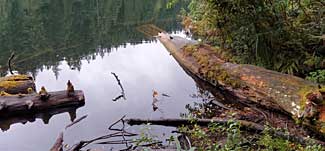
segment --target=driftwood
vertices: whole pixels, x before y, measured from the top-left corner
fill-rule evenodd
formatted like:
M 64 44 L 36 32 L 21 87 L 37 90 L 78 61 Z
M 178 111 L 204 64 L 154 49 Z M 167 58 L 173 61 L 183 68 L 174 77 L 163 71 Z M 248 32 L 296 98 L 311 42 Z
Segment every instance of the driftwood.
M 202 126 L 207 126 L 212 123 L 215 123 L 225 125 L 230 122 L 229 120 L 221 119 L 194 119 L 196 120 L 190 119 L 126 119 L 125 121 L 130 125 L 139 125 L 149 123 L 154 125 L 158 125 L 169 126 L 178 127 L 184 125 L 191 125 L 196 124 Z M 325 142 L 324 142 L 306 137 L 303 137 L 294 135 L 286 134 L 282 132 L 273 130 L 273 132 L 271 129 L 270 133 L 275 136 L 283 138 L 288 139 L 291 141 L 297 142 L 304 145 L 311 145 L 317 143 L 315 144 L 325 145 Z M 240 123 L 241 129 L 243 129 L 260 133 L 260 132 L 264 131 L 265 127 L 262 125 L 252 122 L 241 120 L 236 120 L 236 122 Z
M 321 135 L 325 136 L 325 98 L 325 88 L 318 85 L 318 84 L 307 81 L 298 77 L 277 72 L 251 65 L 236 64 L 227 62 L 227 58 L 224 57 L 220 49 L 213 48 L 210 46 L 201 44 L 176 36 L 171 38 L 168 34 L 160 33 L 158 38 L 161 42 L 182 67 L 187 72 L 188 72 L 218 88 L 228 92 L 237 100 L 246 104 L 255 103 L 263 106 L 268 109 L 280 111 L 291 116 L 294 120 L 304 123 L 307 127 Z
M 35 85 L 34 81 L 32 77 L 27 75 L 11 75 L 13 76 L 1 77 L 0 80 L 0 92 L 2 91 L 11 94 L 25 94 L 29 93 L 28 90 L 30 87 L 31 89 L 31 91 L 35 91 Z
M 0 117 L 8 117 L 18 115 L 30 114 L 34 113 L 43 112 L 47 111 L 51 109 L 69 107 L 74 106 L 72 107 L 81 106 L 85 104 L 85 102 L 84 95 L 82 91 L 78 90 L 76 90 L 73 96 L 68 96 L 66 91 L 49 92 L 48 95 L 49 96 L 46 101 L 42 101 L 40 95 L 35 93 L 33 94 L 26 94 L 10 96 L 4 96 L 0 97 Z

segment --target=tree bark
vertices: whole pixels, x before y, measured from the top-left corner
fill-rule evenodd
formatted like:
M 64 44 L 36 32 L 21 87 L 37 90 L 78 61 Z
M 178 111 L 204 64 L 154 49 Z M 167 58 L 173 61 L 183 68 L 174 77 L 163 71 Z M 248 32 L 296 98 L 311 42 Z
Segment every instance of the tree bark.
M 35 90 L 35 85 L 34 81 L 32 77 L 27 75 L 11 75 L 13 76 L 1 77 L 0 80 L 0 92 L 3 91 L 10 94 L 27 94 L 28 92 L 28 88 L 31 88 L 34 92 Z
M 324 92 L 325 88 L 321 88 L 318 84 L 307 81 L 298 77 L 269 70 L 259 67 L 251 65 L 239 64 L 228 62 L 227 58 L 222 55 L 222 50 L 203 44 L 198 44 L 195 42 L 176 36 L 172 38 L 167 34 L 161 34 L 158 38 L 185 71 L 194 75 L 200 79 L 205 81 L 216 87 L 228 92 L 241 102 L 246 103 L 257 103 L 269 109 L 281 111 L 289 115 L 294 119 L 302 122 L 314 131 L 324 136 L 325 136 L 325 111 L 324 113 L 325 96 Z
M 80 90 L 76 90 L 73 96 L 68 96 L 66 91 L 48 92 L 49 96 L 46 101 L 40 100 L 41 96 L 35 93 L 33 94 L 20 95 L 8 96 L 4 96 L 0 97 L 0 117 L 8 117 L 16 115 L 20 115 L 36 113 L 47 111 L 51 109 L 70 107 L 81 106 L 85 104 L 84 93 Z

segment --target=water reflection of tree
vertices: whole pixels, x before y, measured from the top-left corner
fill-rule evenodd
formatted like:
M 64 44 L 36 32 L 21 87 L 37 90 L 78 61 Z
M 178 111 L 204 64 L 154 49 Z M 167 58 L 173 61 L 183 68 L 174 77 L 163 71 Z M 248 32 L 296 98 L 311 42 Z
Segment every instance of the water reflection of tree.
M 165 9 L 166 1 L 162 0 L 153 1 L 151 0 L 73 0 L 69 1 L 61 0 L 48 0 L 36 1 L 32 0 L 26 1 L 13 0 L 11 1 L 0 1 L 0 34 L 0 65 L 5 65 L 8 58 L 12 50 L 16 51 L 17 56 L 16 65 L 21 72 L 31 72 L 35 74 L 37 70 L 46 67 L 56 69 L 59 61 L 66 60 L 71 68 L 80 69 L 81 63 L 81 59 L 92 60 L 97 55 L 103 56 L 105 53 L 109 53 L 111 49 L 118 47 L 127 43 L 134 44 L 140 43 L 144 40 L 150 40 L 140 33 L 136 31 L 135 27 L 142 24 L 149 23 L 153 23 L 169 31 L 177 30 L 181 27 L 175 22 L 176 18 L 175 14 L 179 11 L 182 4 L 171 9 Z

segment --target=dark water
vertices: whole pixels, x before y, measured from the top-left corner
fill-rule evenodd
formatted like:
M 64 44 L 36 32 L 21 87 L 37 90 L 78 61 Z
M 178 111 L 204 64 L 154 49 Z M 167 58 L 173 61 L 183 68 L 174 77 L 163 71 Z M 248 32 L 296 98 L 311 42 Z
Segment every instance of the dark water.
M 78 109 L 76 113 L 77 118 L 87 114 L 87 118 L 65 132 L 64 139 L 66 144 L 73 144 L 81 140 L 87 140 L 108 132 L 106 127 L 124 115 L 128 117 L 151 118 L 158 118 L 179 117 L 180 113 L 186 112 L 185 105 L 197 100 L 189 96 L 198 92 L 195 83 L 179 66 L 160 43 L 147 37 L 136 30 L 139 25 L 150 23 L 154 24 L 172 33 L 182 30 L 176 19 L 176 15 L 180 9 L 182 4 L 171 9 L 166 9 L 166 0 L 72 0 L 68 1 L 62 0 L 12 0 L 0 2 L 0 54 L 1 76 L 7 75 L 4 65 L 13 50 L 17 55 L 14 66 L 19 72 L 34 75 L 38 89 L 44 84 L 49 91 L 53 91 L 65 89 L 67 80 L 71 80 L 76 88 L 84 91 L 86 99 L 86 105 Z M 55 140 L 58 134 L 71 121 L 68 111 L 73 115 L 74 109 L 59 111 L 64 113 L 58 114 L 51 117 L 47 114 L 41 115 L 35 121 L 33 117 L 8 119 L 0 119 L 0 126 L 3 131 L 0 135 L 0 151 L 41 151 L 48 150 Z M 116 72 L 125 90 L 126 98 L 113 102 L 112 99 L 120 94 L 120 89 L 111 72 Z M 151 131 L 160 137 L 164 133 L 168 134 L 174 128 L 151 126 Z M 159 93 L 158 111 L 152 111 L 152 95 L 154 90 Z M 142 128 L 137 126 L 127 128 L 130 132 L 140 133 Z M 108 149 L 113 146 L 106 145 L 94 147 Z M 170 97 L 162 97 L 162 93 L 170 94 Z

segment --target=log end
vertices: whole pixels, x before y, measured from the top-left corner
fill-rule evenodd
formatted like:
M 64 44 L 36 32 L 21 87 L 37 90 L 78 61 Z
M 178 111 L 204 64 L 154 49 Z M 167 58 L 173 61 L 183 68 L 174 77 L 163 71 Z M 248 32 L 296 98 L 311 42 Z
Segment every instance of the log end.
M 0 91 L 3 91 L 10 94 L 16 94 L 20 93 L 27 94 L 28 92 L 28 88 L 30 88 L 34 90 L 35 92 L 35 85 L 34 81 L 32 77 L 28 75 L 13 75 L 9 76 L 0 78 Z
M 75 90 L 74 92 L 74 96 L 77 96 L 77 100 L 84 103 L 83 104 L 85 103 L 85 98 L 84 94 L 82 90 Z

